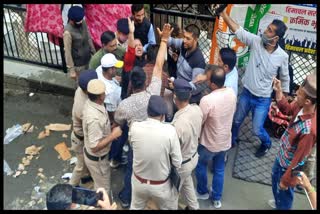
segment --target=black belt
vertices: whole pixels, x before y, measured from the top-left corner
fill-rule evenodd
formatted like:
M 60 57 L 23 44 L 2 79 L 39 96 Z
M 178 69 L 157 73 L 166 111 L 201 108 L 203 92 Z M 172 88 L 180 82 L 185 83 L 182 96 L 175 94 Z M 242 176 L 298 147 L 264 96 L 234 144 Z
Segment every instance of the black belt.
M 74 135 L 80 140 L 84 140 L 84 136 L 80 136 L 77 134 L 75 134 L 77 133 L 73 131 Z
M 182 164 L 189 163 L 187 162 L 191 161 L 191 159 L 197 154 L 197 150 L 192 156 L 192 157 L 184 161 L 182 161 Z
M 85 147 L 84 150 L 84 151 L 86 155 L 88 158 L 89 159 L 93 161 L 96 161 L 103 160 L 108 154 L 105 155 L 100 157 L 93 156 L 88 153 Z

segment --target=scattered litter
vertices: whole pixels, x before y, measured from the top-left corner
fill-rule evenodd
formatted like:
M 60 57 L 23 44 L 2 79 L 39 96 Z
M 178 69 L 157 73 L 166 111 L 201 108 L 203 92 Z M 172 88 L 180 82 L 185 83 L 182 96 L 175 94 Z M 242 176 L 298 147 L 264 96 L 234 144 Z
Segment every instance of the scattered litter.
M 19 136 L 23 133 L 22 128 L 23 127 L 19 124 L 17 124 L 13 126 L 12 127 L 7 129 L 6 131 L 6 135 L 4 139 L 4 144 L 8 144 L 13 140 Z
M 18 169 L 18 170 L 23 171 L 25 168 L 23 164 L 19 164 Z
M 16 171 L 15 175 L 13 175 L 14 178 L 18 177 L 21 173 L 21 171 Z
M 58 155 L 57 158 L 60 159 L 61 159 L 60 155 Z
M 38 155 L 36 158 L 36 161 L 39 157 Z
M 70 160 L 70 165 L 72 165 L 76 163 L 77 161 L 77 157 L 72 157 Z
M 54 179 L 55 176 L 52 176 L 49 178 Z
M 28 160 L 32 160 L 33 156 L 32 155 L 28 155 L 27 158 Z
M 22 125 L 22 129 L 24 134 L 31 128 L 32 124 L 30 123 L 26 123 Z
M 33 95 L 35 94 L 31 92 L 30 94 L 29 92 L 29 97 L 35 96 Z
M 39 193 L 40 189 L 40 186 L 35 186 L 34 189 L 36 193 Z
M 66 173 L 60 178 L 65 179 L 66 179 L 70 180 L 72 176 L 72 173 Z
M 35 205 L 36 202 L 32 200 L 32 202 L 31 200 L 28 204 L 29 207 L 33 207 L 31 206 Z
M 63 139 L 64 138 L 68 138 L 68 135 L 64 134 L 62 134 Z
M 41 174 L 43 172 L 43 168 L 39 168 L 38 170 Z
M 43 179 L 42 181 L 40 178 L 39 183 L 43 183 Z
M 67 160 L 71 158 L 72 157 L 70 152 L 69 152 L 68 148 L 65 143 L 66 142 L 62 142 L 58 144 L 54 147 L 57 152 L 58 152 L 62 159 L 63 160 Z
M 39 151 L 43 148 L 41 147 L 37 147 L 34 145 L 31 146 L 26 148 L 25 150 L 25 154 L 30 155 L 35 155 L 39 154 Z
M 22 174 L 27 174 L 27 171 L 23 171 Z
M 23 200 L 18 201 L 21 203 L 22 203 L 25 201 Z
M 4 167 L 3 165 L 4 169 L 3 167 L 4 173 L 6 173 L 7 176 L 9 176 L 13 174 L 13 172 L 10 167 L 6 161 L 5 159 L 4 162 Z
M 37 203 L 38 204 L 40 204 L 43 200 L 41 197 Z
M 49 136 L 50 134 L 50 130 L 49 129 L 45 129 L 45 130 L 39 133 L 38 138 L 38 139 L 42 139 Z
M 36 175 L 38 176 L 42 179 L 45 179 L 47 177 L 40 172 Z
M 48 129 L 52 131 L 67 131 L 71 129 L 71 124 L 61 124 L 57 123 L 55 124 L 50 124 L 46 126 L 45 125 L 45 129 Z
M 33 124 L 27 131 L 28 133 L 32 133 L 34 129 L 34 128 Z
M 30 160 L 27 158 L 23 157 L 22 162 L 23 165 L 26 166 L 30 165 Z

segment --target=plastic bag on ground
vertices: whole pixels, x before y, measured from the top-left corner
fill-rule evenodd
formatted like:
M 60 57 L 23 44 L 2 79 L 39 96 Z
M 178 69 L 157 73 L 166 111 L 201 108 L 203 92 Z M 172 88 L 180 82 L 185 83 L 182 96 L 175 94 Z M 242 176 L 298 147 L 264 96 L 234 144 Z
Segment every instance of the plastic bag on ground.
M 19 124 L 17 124 L 13 126 L 12 127 L 7 129 L 6 131 L 6 135 L 4 139 L 4 144 L 8 144 L 13 140 L 19 136 L 23 133 L 22 126 Z
M 5 174 L 10 176 L 12 173 L 13 175 L 13 172 L 10 167 L 6 161 L 5 159 L 4 162 L 4 166 L 3 164 L 4 169 L 4 173 L 7 173 Z

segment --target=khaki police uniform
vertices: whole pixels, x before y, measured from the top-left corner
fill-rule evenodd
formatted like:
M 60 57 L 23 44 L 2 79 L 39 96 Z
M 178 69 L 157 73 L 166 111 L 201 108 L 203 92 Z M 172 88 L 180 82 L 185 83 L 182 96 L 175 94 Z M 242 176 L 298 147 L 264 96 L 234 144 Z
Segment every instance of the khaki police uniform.
M 166 124 L 154 119 L 148 118 L 147 120 L 140 122 L 133 122 L 129 131 L 129 142 L 131 143 L 133 151 L 133 163 L 132 186 L 132 200 L 130 209 L 144 209 L 150 199 L 153 199 L 160 209 L 169 209 L 176 210 L 178 207 L 178 193 L 171 183 L 168 177 L 171 169 L 169 154 L 171 155 L 172 163 L 175 167 L 180 168 L 182 160 L 178 136 L 174 128 L 171 124 Z
M 198 162 L 198 154 L 197 152 L 198 142 L 201 132 L 201 128 L 203 115 L 201 110 L 198 105 L 194 104 L 190 105 L 190 104 L 185 107 L 177 112 L 176 113 L 172 122 L 176 129 L 180 142 L 182 157 L 183 160 L 181 168 L 178 171 L 181 178 L 180 189 L 180 193 L 185 196 L 189 210 L 190 209 L 196 210 L 199 209 L 199 204 L 196 195 L 192 177 L 192 172 L 195 168 Z
M 111 130 L 110 121 L 108 115 L 104 106 L 96 103 L 88 99 L 84 107 L 83 112 L 83 121 L 84 143 L 84 159 L 87 166 L 93 179 L 94 183 L 94 189 L 102 187 L 109 191 L 111 187 L 110 182 L 110 163 L 108 160 L 108 153 L 109 153 L 111 144 L 106 144 L 108 145 L 96 153 L 92 152 L 92 148 L 95 148 L 100 141 L 107 136 L 111 134 Z M 87 91 L 92 94 L 101 95 L 105 93 L 105 87 L 104 83 L 100 80 L 94 79 L 89 82 Z
M 75 93 L 74 102 L 72 112 L 73 127 L 73 131 L 71 134 L 71 150 L 74 151 L 77 159 L 77 161 L 70 180 L 69 183 L 74 186 L 79 185 L 81 177 L 88 174 L 89 172 L 84 162 L 83 149 L 84 141 L 82 123 L 82 114 L 83 108 L 85 104 L 88 99 L 87 95 L 84 93 L 80 87 L 78 87 Z

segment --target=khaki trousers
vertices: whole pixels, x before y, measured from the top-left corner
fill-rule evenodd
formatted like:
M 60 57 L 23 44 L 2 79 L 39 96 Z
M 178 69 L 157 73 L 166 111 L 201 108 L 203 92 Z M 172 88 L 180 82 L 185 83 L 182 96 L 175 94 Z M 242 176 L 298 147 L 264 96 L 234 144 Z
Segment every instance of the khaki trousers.
M 178 208 L 178 194 L 176 190 L 171 185 L 170 181 L 168 179 L 164 184 L 154 185 L 143 183 L 141 183 L 133 174 L 131 179 L 132 183 L 132 199 L 130 209 L 133 210 L 143 210 L 147 206 L 147 202 L 151 199 L 154 201 L 161 210 L 177 210 Z
M 79 140 L 74 134 L 74 132 L 72 132 L 71 135 L 71 150 L 74 151 L 76 156 L 77 160 L 76 164 L 72 173 L 72 176 L 69 182 L 71 185 L 75 186 L 80 184 L 80 179 L 86 175 L 90 174 L 89 173 L 88 169 L 84 161 L 83 148 L 83 140 Z
M 107 192 L 111 189 L 111 174 L 110 163 L 108 160 L 108 155 L 102 160 L 97 161 L 89 160 L 85 153 L 84 155 L 84 159 L 88 169 L 94 182 L 94 189 L 96 190 L 101 187 L 106 189 L 106 193 Z
M 316 161 L 316 147 L 317 145 L 315 144 L 311 151 L 310 155 L 309 155 L 303 168 L 303 170 L 307 177 L 311 180 L 315 175 L 314 176 L 315 171 Z
M 186 200 L 189 209 L 195 210 L 199 209 L 199 204 L 196 195 L 195 188 L 192 177 L 192 172 L 195 168 L 198 162 L 198 154 L 196 154 L 190 161 L 182 165 L 180 169 L 178 169 L 178 173 L 179 173 L 181 179 L 180 188 L 180 194 L 184 196 Z

